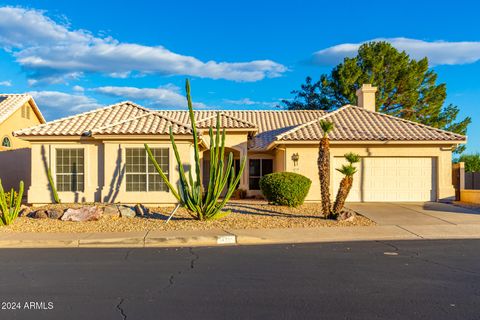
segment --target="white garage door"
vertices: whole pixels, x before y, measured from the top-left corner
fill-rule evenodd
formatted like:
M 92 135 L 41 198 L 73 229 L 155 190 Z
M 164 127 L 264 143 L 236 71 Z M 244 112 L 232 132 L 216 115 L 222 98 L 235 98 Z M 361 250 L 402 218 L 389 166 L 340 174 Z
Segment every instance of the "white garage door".
M 430 157 L 402 157 L 398 158 L 380 157 L 364 157 L 360 163 L 356 164 L 358 170 L 354 177 L 353 187 L 346 201 L 359 202 L 381 202 L 396 201 L 400 202 L 417 201 L 436 201 L 436 166 L 435 159 Z M 337 192 L 342 175 L 335 169 L 334 178 L 334 192 Z M 346 163 L 345 158 L 335 158 L 334 163 L 334 168 L 340 168 L 342 164 Z

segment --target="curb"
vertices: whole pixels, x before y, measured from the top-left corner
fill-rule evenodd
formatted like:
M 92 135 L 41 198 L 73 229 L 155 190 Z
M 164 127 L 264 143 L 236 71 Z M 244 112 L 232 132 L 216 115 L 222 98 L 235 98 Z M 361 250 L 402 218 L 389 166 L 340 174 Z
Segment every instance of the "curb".
M 442 226 L 438 225 L 420 226 L 400 226 L 393 225 L 389 226 L 301 228 L 279 229 L 257 229 L 223 230 L 219 229 L 188 231 L 153 231 L 120 233 L 88 233 L 80 234 L 58 233 L 8 233 L 0 234 L 0 249 L 23 248 L 147 248 L 217 246 L 244 245 L 319 243 L 335 242 L 377 241 L 461 239 L 480 239 L 480 225 L 470 225 Z

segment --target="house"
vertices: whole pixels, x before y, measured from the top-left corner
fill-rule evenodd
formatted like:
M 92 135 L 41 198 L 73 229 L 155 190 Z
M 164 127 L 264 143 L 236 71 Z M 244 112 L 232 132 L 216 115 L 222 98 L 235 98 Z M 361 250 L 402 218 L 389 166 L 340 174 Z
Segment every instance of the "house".
M 12 136 L 13 131 L 45 123 L 45 120 L 34 100 L 29 94 L 0 94 L 0 136 L 1 142 L 0 147 L 0 151 L 24 148 L 31 146 L 28 141 Z
M 27 94 L 0 94 L 0 177 L 3 187 L 8 190 L 13 187 L 18 188 L 18 184 L 20 180 L 24 181 L 27 186 L 30 182 L 30 144 L 28 141 L 18 138 L 13 135 L 13 131 L 30 127 L 45 123 L 45 119 L 31 96 Z
M 375 88 L 365 84 L 358 92 L 358 106 L 346 105 L 332 112 L 316 111 L 267 111 L 263 110 L 195 111 L 196 124 L 200 131 L 201 165 L 204 178 L 208 170 L 209 152 L 206 147 L 209 143 L 208 129 L 215 126 L 217 113 L 220 114 L 221 127 L 226 130 L 226 150 L 233 153 L 237 168 L 242 157 L 247 157 L 248 161 L 239 186 L 251 195 L 260 194 L 258 183 L 263 175 L 278 171 L 291 171 L 307 176 L 313 181 L 306 201 L 321 201 L 317 165 L 318 144 L 322 134 L 319 124 L 320 118 L 333 121 L 335 128 L 329 136 L 331 141 L 331 194 L 337 189 L 341 176 L 336 170 L 344 162 L 343 155 L 348 152 L 358 153 L 362 157 L 348 201 L 436 201 L 455 197 L 451 174 L 452 150 L 459 144 L 467 142 L 464 136 L 375 112 Z M 28 201 L 36 204 L 52 202 L 45 168 L 50 167 L 62 202 L 93 201 L 156 204 L 171 204 L 176 202 L 148 160 L 143 144 L 148 142 L 155 156 L 172 183 L 178 183 L 178 172 L 168 133 L 171 126 L 176 139 L 179 153 L 187 169 L 194 164 L 191 130 L 187 111 L 153 111 L 130 102 L 117 104 L 14 132 L 16 136 L 32 144 L 32 184 L 28 191 Z

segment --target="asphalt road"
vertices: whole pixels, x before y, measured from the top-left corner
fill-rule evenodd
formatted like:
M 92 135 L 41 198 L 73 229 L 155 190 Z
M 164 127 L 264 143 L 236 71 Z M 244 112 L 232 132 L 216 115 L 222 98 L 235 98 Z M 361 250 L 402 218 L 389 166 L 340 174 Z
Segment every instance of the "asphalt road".
M 0 250 L 0 319 L 234 319 L 480 319 L 480 240 L 453 240 L 449 241 L 408 241 L 224 247 L 207 248 L 149 249 L 23 249 Z M 21 309 L 10 310 L 14 304 Z

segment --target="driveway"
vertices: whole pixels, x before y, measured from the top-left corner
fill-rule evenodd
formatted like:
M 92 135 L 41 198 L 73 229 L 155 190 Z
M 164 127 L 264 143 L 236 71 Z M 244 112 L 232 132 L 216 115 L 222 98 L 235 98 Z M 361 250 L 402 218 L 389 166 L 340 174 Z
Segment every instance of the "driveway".
M 473 224 L 480 224 L 480 212 L 444 203 L 431 202 L 419 203 L 348 203 L 346 206 L 362 215 L 367 217 L 380 225 L 450 225 Z

